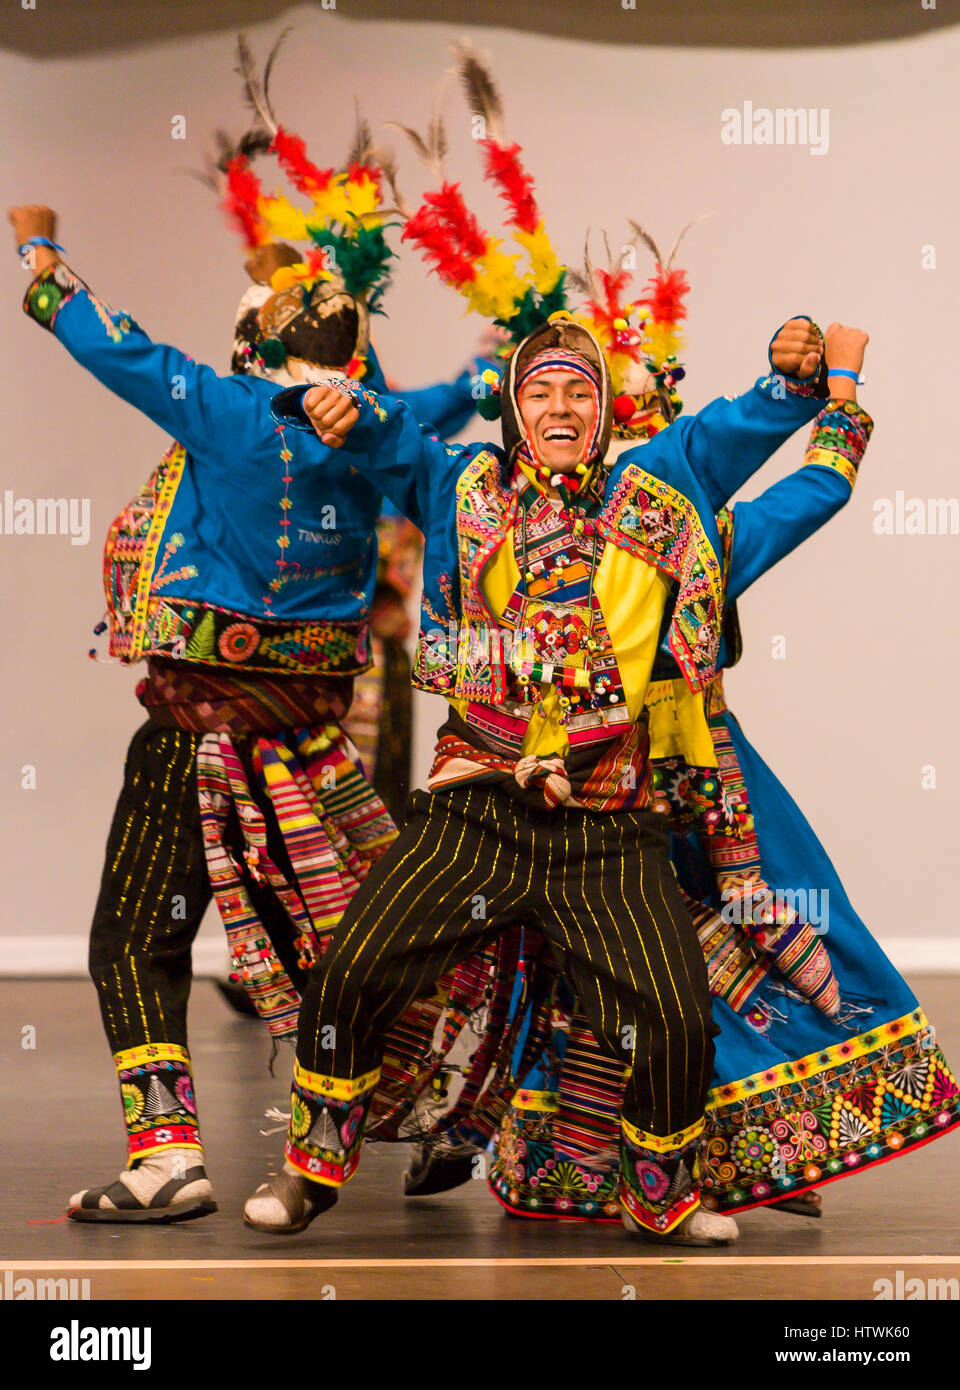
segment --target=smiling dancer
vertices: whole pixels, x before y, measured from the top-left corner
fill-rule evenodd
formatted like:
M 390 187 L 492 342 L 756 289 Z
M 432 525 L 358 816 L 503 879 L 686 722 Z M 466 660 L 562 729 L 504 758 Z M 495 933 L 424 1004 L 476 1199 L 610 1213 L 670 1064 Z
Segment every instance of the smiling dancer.
M 425 248 L 445 279 L 514 333 L 501 394 L 503 445 L 444 446 L 420 433 L 409 410 L 349 382 L 282 393 L 272 404 L 279 421 L 316 432 L 320 446 L 338 448 L 426 534 L 426 562 L 415 683 L 450 700 L 427 790 L 414 792 L 398 839 L 358 891 L 303 999 L 285 1168 L 245 1204 L 247 1224 L 282 1235 L 301 1230 L 331 1204 L 356 1167 L 368 1106 L 378 1082 L 385 1031 L 449 968 L 521 922 L 535 922 L 575 982 L 602 1053 L 631 1064 L 621 1110 L 621 1198 L 628 1227 L 653 1239 L 704 1245 L 735 1238 L 735 1222 L 700 1210 L 705 1101 L 712 1073 L 714 1029 L 704 956 L 671 869 L 664 822 L 655 814 L 644 705 L 662 632 L 690 691 L 706 689 L 722 660 L 720 543 L 715 513 L 783 441 L 820 411 L 824 392 L 820 334 L 808 320 L 794 319 L 777 334 L 770 352 L 774 370 L 741 398 L 720 399 L 605 467 L 614 412 L 626 423 L 652 411 L 647 396 L 614 395 L 605 348 L 567 309 L 564 275 L 550 248 L 516 146 L 504 146 L 488 106 L 487 167 L 509 205 L 513 235 L 530 253 L 531 271 L 522 278 L 470 215 L 456 186 L 445 183 L 409 221 L 404 235 Z M 619 337 L 610 356 L 642 361 L 644 334 Z

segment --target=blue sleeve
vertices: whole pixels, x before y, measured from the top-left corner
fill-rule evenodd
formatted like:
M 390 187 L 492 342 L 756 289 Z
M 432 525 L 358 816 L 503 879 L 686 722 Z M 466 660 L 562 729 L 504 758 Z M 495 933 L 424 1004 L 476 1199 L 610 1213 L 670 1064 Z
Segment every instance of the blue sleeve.
M 403 391 L 399 394 L 410 406 L 421 425 L 430 425 L 441 439 L 447 439 L 463 430 L 477 410 L 477 382 L 485 370 L 493 370 L 499 377 L 502 373 L 502 364 L 486 359 L 479 358 L 450 383 L 441 383 L 419 390 Z
M 409 405 L 419 424 L 428 426 L 443 439 L 449 438 L 463 429 L 477 411 L 477 382 L 483 371 L 492 370 L 499 376 L 502 372 L 502 365 L 492 360 L 478 357 L 451 382 L 442 382 L 425 388 L 401 390 L 395 393 Z M 363 386 L 378 394 L 390 394 L 377 356 L 371 345 L 368 354 L 370 370 L 362 382 Z
M 400 397 L 408 404 L 419 424 L 431 427 L 443 440 L 459 432 L 473 416 L 476 408 L 473 393 L 474 374 L 466 370 L 452 382 L 437 384 L 429 387 L 402 391 Z
M 737 600 L 751 584 L 825 524 L 846 504 L 852 493 L 858 467 L 874 424 L 862 409 L 843 402 L 830 401 L 815 421 L 803 466 L 754 499 L 737 503 L 732 509 L 733 532 L 726 591 L 728 603 Z
M 257 400 L 242 378 L 218 376 L 211 368 L 199 364 L 175 348 L 153 342 L 129 316 L 106 307 L 66 266 L 58 265 L 47 270 L 33 282 L 23 303 L 26 313 L 51 330 L 72 356 L 104 385 L 133 406 L 195 454 L 208 457 L 223 451 L 225 435 L 244 433 L 244 422 L 237 413 L 257 411 Z
M 469 447 L 445 444 L 436 437 L 422 431 L 409 405 L 399 398 L 374 394 L 353 381 L 342 384 L 359 409 L 359 417 L 342 446 L 353 466 L 405 516 L 426 534 L 433 520 L 448 508 L 459 476 L 471 451 Z M 271 401 L 273 417 L 287 426 L 311 433 L 326 458 L 330 450 L 322 444 L 301 404 L 308 386 L 281 390 Z
M 824 400 L 812 394 L 804 394 L 787 378 L 773 374 L 758 380 L 752 390 L 736 398 L 719 397 L 694 416 L 677 423 L 685 429 L 685 450 L 690 467 L 705 491 L 714 511 L 719 510 L 729 499 L 798 428 L 811 422 L 822 408 Z

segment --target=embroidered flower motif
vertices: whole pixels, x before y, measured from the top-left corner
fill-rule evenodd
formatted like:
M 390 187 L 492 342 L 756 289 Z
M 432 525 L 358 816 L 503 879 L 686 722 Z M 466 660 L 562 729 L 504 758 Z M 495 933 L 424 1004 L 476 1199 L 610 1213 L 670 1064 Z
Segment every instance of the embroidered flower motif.
M 123 1084 L 120 1089 L 125 1120 L 129 1123 L 138 1119 L 144 1108 L 144 1096 L 139 1088 L 131 1084 Z
M 239 662 L 249 657 L 256 649 L 259 638 L 258 630 L 251 624 L 235 623 L 224 630 L 218 641 L 219 650 L 227 661 Z
M 192 1115 L 196 1115 L 196 1109 L 191 1077 L 185 1074 L 177 1081 L 174 1089 L 177 1098 L 185 1111 Z
M 751 1174 L 758 1175 L 769 1171 L 777 1150 L 777 1145 L 769 1131 L 763 1127 L 752 1127 L 739 1131 L 732 1142 L 733 1155 L 740 1168 Z
M 639 1182 L 642 1195 L 649 1201 L 657 1202 L 665 1195 L 669 1188 L 669 1181 L 667 1176 L 660 1166 L 648 1160 L 640 1160 L 635 1161 L 635 1171 Z
M 46 280 L 33 286 L 28 296 L 28 302 L 31 315 L 38 321 L 42 323 L 50 323 L 63 299 L 63 294 L 60 288 L 51 280 Z
M 291 1106 L 290 1133 L 293 1138 L 301 1138 L 308 1132 L 311 1122 L 310 1111 L 295 1091 L 291 1095 Z
M 345 1149 L 349 1149 L 356 1137 L 363 1119 L 365 1108 L 361 1103 L 351 1109 L 340 1130 L 341 1140 Z

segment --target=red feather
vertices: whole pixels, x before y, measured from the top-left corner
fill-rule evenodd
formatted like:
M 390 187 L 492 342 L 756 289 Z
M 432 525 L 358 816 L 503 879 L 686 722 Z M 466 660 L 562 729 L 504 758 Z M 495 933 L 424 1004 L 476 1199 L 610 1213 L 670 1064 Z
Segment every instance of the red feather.
M 690 290 L 685 271 L 679 268 L 665 273 L 658 263 L 654 276 L 646 283 L 644 296 L 636 302 L 649 306 L 653 319 L 658 322 L 678 322 L 687 317 L 687 310 L 683 302 L 684 297 Z
M 433 268 L 446 283 L 457 286 L 475 279 L 477 273 L 472 257 L 464 252 L 457 244 L 448 226 L 444 226 L 435 210 L 427 201 L 407 222 L 401 240 L 412 240 L 423 253 L 426 260 L 433 263 Z
M 334 173 L 333 169 L 322 170 L 312 163 L 307 156 L 304 143 L 302 139 L 278 126 L 276 134 L 270 147 L 290 180 L 299 191 L 308 195 L 327 188 Z
M 463 255 L 471 261 L 483 255 L 487 248 L 488 238 L 479 225 L 475 216 L 467 208 L 458 184 L 444 183 L 439 190 L 428 192 L 424 197 L 424 204 L 430 208 L 441 222 L 445 224 L 450 235 L 454 239 Z
M 371 164 L 354 162 L 348 166 L 348 179 L 357 183 L 370 182 L 375 184 L 379 193 L 381 186 L 381 170 L 376 166 Z
M 605 326 L 611 336 L 611 346 L 617 351 L 627 354 L 635 361 L 639 361 L 642 336 L 635 328 L 619 329 L 614 327 L 614 320 L 627 318 L 624 308 L 623 293 L 632 281 L 629 271 L 622 270 L 615 274 L 599 268 L 595 272 L 599 278 L 604 291 L 604 302 L 588 301 L 586 306 L 595 320 Z
M 255 249 L 270 239 L 259 212 L 258 204 L 261 193 L 260 181 L 252 171 L 245 156 L 239 154 L 229 161 L 226 172 L 227 188 L 223 206 L 236 223 L 250 249 Z
M 505 147 L 491 138 L 482 142 L 485 155 L 485 176 L 497 185 L 501 196 L 511 210 L 513 224 L 520 230 L 530 233 L 536 230 L 540 219 L 539 211 L 534 195 L 534 181 L 520 163 L 521 147 L 516 143 Z

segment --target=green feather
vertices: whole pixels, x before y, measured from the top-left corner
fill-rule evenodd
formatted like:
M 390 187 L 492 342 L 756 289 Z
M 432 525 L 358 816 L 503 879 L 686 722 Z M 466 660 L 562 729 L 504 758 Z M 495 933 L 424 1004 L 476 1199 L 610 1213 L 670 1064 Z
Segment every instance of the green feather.
M 343 233 L 335 233 L 328 227 L 308 226 L 309 235 L 317 246 L 332 250 L 336 265 L 348 292 L 357 297 L 365 296 L 372 290 L 376 290 L 374 301 L 378 299 L 389 282 L 389 262 L 395 255 L 386 242 L 383 226 L 368 227 L 358 225 Z M 372 302 L 371 309 L 376 311 Z

